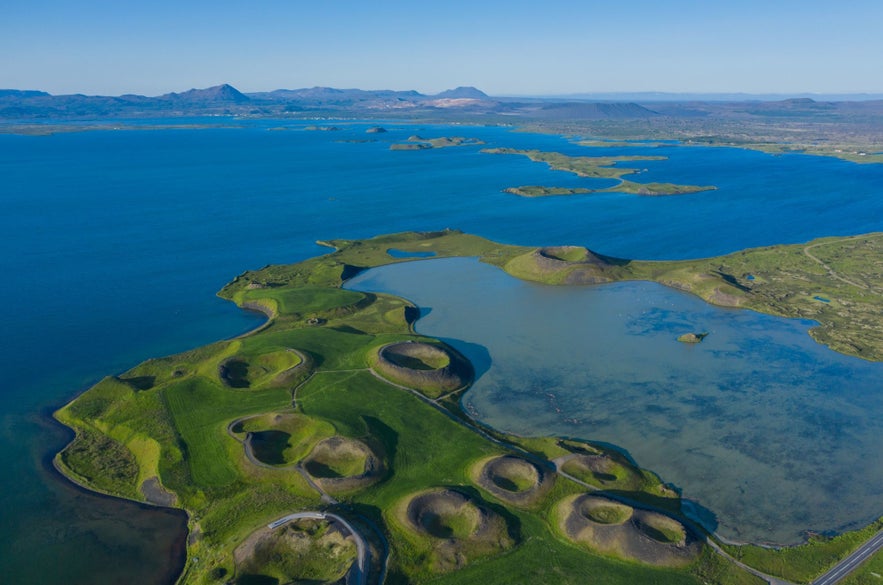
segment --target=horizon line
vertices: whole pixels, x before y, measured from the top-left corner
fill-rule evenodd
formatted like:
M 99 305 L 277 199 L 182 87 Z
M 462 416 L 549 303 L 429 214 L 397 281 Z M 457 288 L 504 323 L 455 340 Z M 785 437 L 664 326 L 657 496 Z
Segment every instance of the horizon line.
M 475 86 L 469 85 L 462 85 L 432 93 L 425 93 L 414 88 L 406 89 L 378 88 L 367 89 L 356 87 L 338 87 L 327 85 L 317 85 L 288 88 L 284 87 L 268 90 L 242 90 L 228 82 L 202 87 L 194 87 L 152 95 L 127 92 L 117 94 L 76 92 L 54 93 L 45 90 L 29 88 L 29 89 L 9 87 L 0 89 L 0 91 L 33 92 L 45 93 L 54 97 L 72 96 L 79 95 L 90 97 L 120 97 L 131 95 L 142 97 L 161 97 L 172 94 L 212 89 L 227 86 L 245 95 L 272 93 L 278 91 L 298 91 L 314 89 L 327 89 L 343 91 L 388 92 L 404 93 L 413 92 L 430 97 L 457 89 L 476 89 L 489 97 L 535 99 L 584 99 L 591 98 L 604 99 L 616 96 L 663 97 L 682 97 L 695 99 L 699 97 L 718 98 L 733 97 L 756 98 L 825 97 L 883 99 L 883 90 L 879 91 L 757 91 L 731 90 L 733 91 L 673 90 L 594 90 L 544 93 L 503 92 L 499 93 L 488 93 Z

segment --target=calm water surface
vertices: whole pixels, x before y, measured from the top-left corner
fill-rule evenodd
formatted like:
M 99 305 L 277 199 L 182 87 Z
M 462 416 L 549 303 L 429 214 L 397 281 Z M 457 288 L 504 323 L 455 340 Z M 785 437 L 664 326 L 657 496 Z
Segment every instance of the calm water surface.
M 180 351 L 247 330 L 260 321 L 213 296 L 218 289 L 237 273 L 270 263 L 293 262 L 325 251 L 312 243 L 317 239 L 363 237 L 396 231 L 459 228 L 501 241 L 528 245 L 582 244 L 607 254 L 643 258 L 683 258 L 718 254 L 750 246 L 809 240 L 816 236 L 859 233 L 883 229 L 883 167 L 801 156 L 776 157 L 731 149 L 675 148 L 585 149 L 560 137 L 511 132 L 505 128 L 420 126 L 386 123 L 389 132 L 372 142 L 364 130 L 377 123 L 337 123 L 340 132 L 304 132 L 305 125 L 289 121 L 246 122 L 213 118 L 210 122 L 235 125 L 234 129 L 78 132 L 39 137 L 0 135 L 1 268 L 8 281 L 0 290 L 0 367 L 5 374 L 0 389 L 0 529 L 0 572 L 16 582 L 107 583 L 124 574 L 129 582 L 167 582 L 174 538 L 164 536 L 182 531 L 181 518 L 82 493 L 59 481 L 46 462 L 68 438 L 45 415 L 105 375 L 120 372 L 149 357 Z M 719 191 L 681 197 L 644 198 L 625 195 L 524 199 L 500 192 L 511 185 L 592 186 L 593 182 L 531 162 L 524 157 L 481 154 L 478 146 L 414 152 L 390 152 L 388 144 L 418 133 L 427 137 L 459 135 L 483 139 L 489 147 L 534 148 L 575 154 L 663 154 L 671 160 L 634 164 L 645 171 L 636 179 L 718 185 Z M 46 558 L 61 559 L 70 571 L 63 576 L 47 574 Z M 291 131 L 267 131 L 281 124 Z
M 616 444 L 626 449 L 638 462 L 684 490 L 683 495 L 717 514 L 717 519 L 702 518 L 725 537 L 750 541 L 795 542 L 807 528 L 821 532 L 859 526 L 877 518 L 881 512 L 880 488 L 883 484 L 883 456 L 878 445 L 883 429 L 882 365 L 837 354 L 814 342 L 806 333 L 812 322 L 772 317 L 749 311 L 712 307 L 696 297 L 652 283 L 636 282 L 590 287 L 553 287 L 522 282 L 473 259 L 439 259 L 381 267 L 359 275 L 348 283 L 349 288 L 397 294 L 431 310 L 417 323 L 419 332 L 448 340 L 480 366 L 481 376 L 463 399 L 466 409 L 487 425 L 520 434 L 572 436 Z M 710 336 L 696 346 L 675 341 L 680 334 L 706 330 Z

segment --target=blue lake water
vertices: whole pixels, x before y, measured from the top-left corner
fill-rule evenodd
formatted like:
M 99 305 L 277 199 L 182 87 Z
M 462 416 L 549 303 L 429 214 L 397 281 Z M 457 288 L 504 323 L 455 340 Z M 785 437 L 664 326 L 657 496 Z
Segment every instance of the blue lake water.
M 518 434 L 571 436 L 615 444 L 627 450 L 640 463 L 683 490 L 683 495 L 716 515 L 698 518 L 729 539 L 757 542 L 794 543 L 808 528 L 822 533 L 865 525 L 880 516 L 879 486 L 883 484 L 883 455 L 878 446 L 883 427 L 882 365 L 844 356 L 815 343 L 805 332 L 814 322 L 777 318 L 749 311 L 714 307 L 698 298 L 654 283 L 632 282 L 590 287 L 553 287 L 518 281 L 497 268 L 469 259 L 442 259 L 393 265 L 367 271 L 347 282 L 347 288 L 395 294 L 431 310 L 417 323 L 418 332 L 447 340 L 478 365 L 480 376 L 462 401 L 468 412 L 487 425 Z M 679 343 L 678 335 L 698 331 L 710 333 L 699 345 Z
M 372 123 L 333 122 L 338 132 L 306 132 L 300 122 L 211 120 L 236 127 L 218 129 L 72 132 L 40 137 L 0 135 L 0 231 L 3 235 L 0 266 L 8 284 L 0 289 L 0 365 L 5 373 L 0 390 L 0 463 L 6 471 L 0 479 L 0 524 L 8 536 L 0 545 L 0 573 L 17 582 L 47 581 L 43 558 L 77 558 L 82 569 L 65 574 L 68 582 L 114 583 L 113 574 L 141 575 L 144 583 L 167 581 L 167 557 L 142 553 L 161 523 L 157 513 L 84 494 L 57 480 L 46 461 L 66 440 L 67 434 L 47 421 L 46 414 L 104 375 L 121 371 L 149 357 L 179 351 L 249 329 L 260 321 L 213 296 L 235 274 L 270 263 L 293 262 L 324 251 L 313 243 L 317 239 L 363 237 L 396 231 L 458 228 L 504 242 L 529 245 L 580 244 L 609 255 L 655 259 L 707 256 L 748 247 L 881 230 L 883 214 L 883 167 L 794 155 L 777 157 L 741 150 L 673 147 L 584 148 L 561 137 L 514 132 L 507 128 L 386 124 L 388 134 L 365 134 Z M 481 154 L 478 146 L 406 152 L 389 151 L 389 144 L 412 135 L 480 137 L 490 147 L 553 150 L 575 155 L 662 154 L 671 160 L 637 163 L 637 180 L 718 185 L 718 191 L 678 197 L 644 198 L 620 194 L 532 199 L 502 193 L 502 189 L 515 185 L 591 186 L 591 182 L 529 161 L 526 157 Z M 180 518 L 170 517 L 164 530 L 181 530 Z M 130 554 L 122 555 L 113 543 L 124 543 Z M 291 131 L 267 131 L 282 125 Z

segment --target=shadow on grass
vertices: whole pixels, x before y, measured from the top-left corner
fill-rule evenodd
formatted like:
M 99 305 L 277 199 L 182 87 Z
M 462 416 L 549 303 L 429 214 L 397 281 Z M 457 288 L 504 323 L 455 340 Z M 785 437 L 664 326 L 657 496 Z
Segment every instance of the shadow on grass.
M 229 387 L 236 388 L 247 388 L 251 385 L 248 379 L 249 366 L 248 362 L 238 359 L 229 359 L 218 367 L 220 376 Z
M 347 503 L 332 506 L 329 511 L 336 513 L 348 519 L 360 534 L 367 540 L 372 551 L 370 558 L 371 566 L 368 572 L 369 576 L 368 585 L 377 585 L 375 577 L 386 571 L 386 560 L 389 554 L 389 547 L 386 535 L 387 532 L 380 507 L 358 503 Z M 403 585 L 411 582 L 394 568 L 389 567 L 390 571 L 382 583 Z
M 493 483 L 502 489 L 510 492 L 517 493 L 521 491 L 516 483 L 508 478 L 498 476 L 494 476 L 492 479 Z
M 600 472 L 594 471 L 592 473 L 593 477 L 599 481 L 604 482 L 616 482 L 619 478 L 615 475 L 607 473 Z
M 267 430 L 251 433 L 251 444 L 252 450 L 256 458 L 262 462 L 271 465 L 281 465 L 287 462 L 284 457 L 284 451 L 291 446 L 290 441 L 291 435 L 286 432 L 275 430 Z
M 333 512 L 338 512 L 347 517 L 352 517 L 353 514 L 364 517 L 377 526 L 378 530 L 382 530 L 384 523 L 381 509 L 379 507 L 367 504 L 357 503 L 348 503 L 330 507 L 329 510 Z M 373 535 L 373 529 L 371 534 L 366 534 L 365 537 Z
M 128 378 L 120 377 L 119 380 L 128 384 L 134 388 L 134 389 L 142 391 L 151 389 L 155 384 L 155 376 L 137 376 Z
M 363 335 L 367 334 L 363 331 L 355 328 L 348 325 L 341 325 L 332 327 L 333 330 L 345 333 Z
M 486 508 L 503 518 L 506 525 L 507 533 L 514 543 L 518 544 L 522 541 L 521 520 L 504 506 L 487 501 L 475 487 L 469 486 L 454 486 L 449 488 L 453 491 L 456 491 L 466 495 L 481 506 Z
M 609 495 L 616 499 L 621 499 L 633 501 L 638 503 L 657 508 L 673 513 L 680 514 L 681 512 L 680 498 L 667 498 L 647 493 L 642 491 L 620 490 L 612 490 L 606 489 L 596 492 L 600 495 Z
M 236 585 L 278 585 L 280 581 L 276 578 L 264 575 L 256 574 L 243 574 L 235 580 Z
M 324 356 L 315 352 L 299 349 L 299 350 L 306 357 L 313 362 L 311 367 L 313 371 L 319 369 L 325 360 Z
M 334 479 L 341 478 L 342 475 L 327 465 L 315 460 L 308 460 L 303 466 L 311 476 L 321 479 Z
M 340 277 L 343 282 L 355 276 L 365 270 L 366 268 L 364 267 L 346 264 L 344 264 L 341 273 Z
M 363 419 L 367 428 L 368 437 L 366 437 L 367 444 L 384 464 L 385 472 L 380 481 L 387 479 L 392 473 L 390 462 L 394 461 L 396 455 L 399 435 L 396 431 L 377 418 L 369 416 L 364 416 Z
M 598 254 L 592 252 L 602 260 L 610 265 L 621 267 L 628 266 L 633 260 L 629 259 L 620 258 Z
M 387 585 L 411 585 L 411 581 L 407 576 L 399 570 L 394 568 L 388 572 L 384 583 Z

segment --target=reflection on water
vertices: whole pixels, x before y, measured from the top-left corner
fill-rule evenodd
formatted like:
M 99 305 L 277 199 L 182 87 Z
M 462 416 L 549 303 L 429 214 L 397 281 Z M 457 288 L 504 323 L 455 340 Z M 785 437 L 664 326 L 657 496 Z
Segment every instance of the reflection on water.
M 795 543 L 805 530 L 827 531 L 851 528 L 873 520 L 882 513 L 883 458 L 877 442 L 883 428 L 883 403 L 880 396 L 881 365 L 843 356 L 815 343 L 806 333 L 812 322 L 777 318 L 748 311 L 716 308 L 692 296 L 652 283 L 636 282 L 590 287 L 550 287 L 521 282 L 492 267 L 467 258 L 405 263 L 371 270 L 350 281 L 350 288 L 395 293 L 433 310 L 417 324 L 420 333 L 448 339 L 470 358 L 483 345 L 493 362 L 464 398 L 464 406 L 482 421 L 500 429 L 525 434 L 562 434 L 612 443 L 623 447 L 641 464 L 683 489 L 684 495 L 715 511 L 721 535 L 732 539 Z M 675 341 L 680 333 L 709 331 L 703 343 L 692 345 Z

